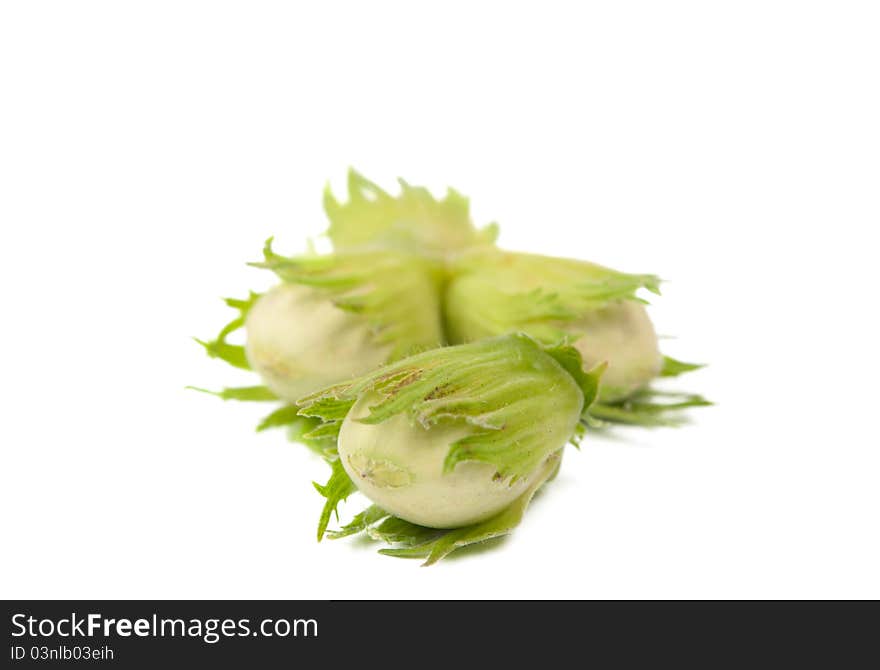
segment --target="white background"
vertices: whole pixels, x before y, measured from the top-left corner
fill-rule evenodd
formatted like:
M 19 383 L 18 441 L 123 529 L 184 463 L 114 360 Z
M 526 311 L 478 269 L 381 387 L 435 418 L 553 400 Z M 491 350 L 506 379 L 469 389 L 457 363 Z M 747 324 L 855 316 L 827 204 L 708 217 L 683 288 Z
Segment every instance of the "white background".
M 4 2 L 0 11 L 0 258 L 3 324 L 0 597 L 505 598 L 880 597 L 876 228 L 880 222 L 880 16 L 876 2 L 759 2 L 455 3 Z M 319 200 L 326 179 L 339 187 L 350 164 L 391 190 L 398 175 L 441 191 L 448 184 L 471 196 L 476 222 L 499 221 L 507 248 L 581 257 L 630 271 L 657 273 L 670 281 L 651 311 L 669 354 L 712 364 L 677 384 L 718 401 L 678 430 L 616 430 L 568 453 L 561 476 L 535 502 L 517 533 L 493 551 L 473 553 L 429 568 L 377 555 L 373 544 L 313 540 L 321 500 L 309 482 L 326 478 L 326 466 L 279 432 L 256 435 L 252 428 L 266 408 L 225 402 L 184 390 L 186 384 L 216 387 L 252 381 L 202 354 L 189 336 L 211 337 L 228 316 L 218 297 L 266 287 L 271 278 L 244 265 L 274 233 L 279 251 L 293 253 L 326 227 Z

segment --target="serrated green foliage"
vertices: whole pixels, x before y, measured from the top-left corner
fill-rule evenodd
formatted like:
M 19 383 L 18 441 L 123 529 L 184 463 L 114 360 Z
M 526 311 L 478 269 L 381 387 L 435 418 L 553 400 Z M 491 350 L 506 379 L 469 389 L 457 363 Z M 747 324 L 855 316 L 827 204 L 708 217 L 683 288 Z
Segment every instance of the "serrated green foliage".
M 598 396 L 601 378 L 607 367 L 607 363 L 601 363 L 588 371 L 584 370 L 581 356 L 578 350 L 571 346 L 564 344 L 560 344 L 544 348 L 545 352 L 554 358 L 557 362 L 577 383 L 583 394 L 584 399 L 583 408 L 588 408 L 593 404 Z
M 377 505 L 371 505 L 353 518 L 351 522 L 336 531 L 327 531 L 326 536 L 331 539 L 339 539 L 363 533 L 372 540 L 409 547 L 435 539 L 448 532 L 447 530 L 424 527 L 393 516 Z
M 259 423 L 256 429 L 259 432 L 272 428 L 279 427 L 287 427 L 306 420 L 309 418 L 298 415 L 298 407 L 291 405 L 285 405 L 278 408 L 262 419 Z
M 193 386 L 188 386 L 185 388 L 216 396 L 224 400 L 232 400 L 254 402 L 278 401 L 278 397 L 271 390 L 264 386 L 237 387 L 225 388 L 219 391 L 214 391 Z
M 450 187 L 443 199 L 438 200 L 425 188 L 411 185 L 402 179 L 398 180 L 402 192 L 394 197 L 352 169 L 348 173 L 348 201 L 342 204 L 333 194 L 328 184 L 324 194 L 324 208 L 330 223 L 327 234 L 336 251 L 368 249 L 387 249 L 429 255 L 440 256 L 476 245 L 491 244 L 497 235 L 497 226 L 493 224 L 481 230 L 476 229 L 470 217 L 468 199 Z
M 326 531 L 326 536 L 331 539 L 338 539 L 358 534 L 365 531 L 371 526 L 388 517 L 389 513 L 376 505 L 372 505 L 356 515 L 351 522 L 347 524 L 338 530 L 332 530 Z
M 299 411 L 302 416 L 314 419 L 319 421 L 318 425 L 304 436 L 309 439 L 332 439 L 335 445 L 343 421 L 356 400 L 347 397 L 337 398 L 329 396 L 315 398 L 314 401 L 309 400 Z
M 706 364 L 700 364 L 684 362 L 668 356 L 663 356 L 662 368 L 659 376 L 664 377 L 673 377 L 703 368 Z
M 710 406 L 714 404 L 698 394 L 662 391 L 650 387 L 636 392 L 628 398 L 616 403 L 593 403 L 588 412 L 588 417 L 592 422 L 593 427 L 597 427 L 606 422 L 617 423 L 647 427 L 676 426 L 684 423 L 685 418 L 681 411 L 689 408 Z
M 443 280 L 443 266 L 436 261 L 394 251 L 383 250 L 291 257 L 284 257 L 273 252 L 271 238 L 264 244 L 264 261 L 250 265 L 273 270 L 283 281 L 309 286 L 324 293 L 336 307 L 361 316 L 372 331 L 375 342 L 380 345 L 391 345 L 390 361 L 396 360 L 412 353 L 440 346 L 444 340 L 440 301 L 440 286 Z
M 654 275 L 623 273 L 591 263 L 577 260 L 507 252 L 491 249 L 466 254 L 455 263 L 445 297 L 445 313 L 450 339 L 454 344 L 521 330 L 546 344 L 573 340 L 580 334 L 573 329 L 572 323 L 586 314 L 620 300 L 639 300 L 638 291 L 642 289 L 659 294 L 659 278 Z
M 319 519 L 317 534 L 318 541 L 322 540 L 332 514 L 335 514 L 338 521 L 338 505 L 358 489 L 351 480 L 338 459 L 329 461 L 331 468 L 331 475 L 326 484 L 313 483 L 314 487 L 326 500 Z
M 247 360 L 243 346 L 231 344 L 220 340 L 205 341 L 197 338 L 192 338 L 199 344 L 204 347 L 207 354 L 212 358 L 218 358 L 232 366 L 241 369 L 249 370 L 250 366 Z
M 236 368 L 250 370 L 250 366 L 247 360 L 244 347 L 240 345 L 231 344 L 227 342 L 227 337 L 244 326 L 247 314 L 250 309 L 259 298 L 260 294 L 251 291 L 246 299 L 225 298 L 224 302 L 230 307 L 238 312 L 237 316 L 223 327 L 220 332 L 213 340 L 207 341 L 196 338 L 192 338 L 202 346 L 210 357 L 220 359 Z
M 337 439 L 341 425 L 341 421 L 326 422 L 320 421 L 303 436 L 309 439 L 329 439 L 334 441 Z
M 318 439 L 312 439 L 310 433 L 321 426 L 322 422 L 317 419 L 300 415 L 295 405 L 283 405 L 272 412 L 261 420 L 256 429 L 258 433 L 272 428 L 286 428 L 289 439 L 293 441 L 302 441 L 308 443 L 308 446 L 312 446 L 318 442 L 321 436 L 314 436 Z M 323 454 L 326 450 L 325 445 L 319 445 L 316 450 Z
M 371 539 L 389 544 L 412 546 L 433 540 L 449 532 L 442 529 L 438 529 L 421 526 L 393 516 L 389 516 L 380 523 L 366 529 L 366 533 Z
M 329 423 L 328 431 L 335 431 L 354 402 L 363 394 L 376 392 L 381 398 L 360 421 L 370 424 L 378 424 L 399 413 L 407 413 L 413 421 L 427 429 L 442 422 L 466 424 L 473 428 L 469 434 L 452 443 L 444 464 L 447 472 L 463 461 L 479 461 L 492 464 L 502 478 L 516 478 L 532 472 L 558 445 L 547 444 L 548 426 L 571 435 L 578 416 L 585 408 L 585 392 L 559 363 L 531 338 L 523 334 L 511 334 L 506 336 L 453 347 L 447 347 L 415 355 L 355 380 L 331 387 L 300 400 L 301 414 L 320 418 Z M 599 371 L 578 375 L 589 396 L 594 397 Z M 559 346 L 553 352 L 564 360 L 580 355 L 574 350 L 564 353 Z

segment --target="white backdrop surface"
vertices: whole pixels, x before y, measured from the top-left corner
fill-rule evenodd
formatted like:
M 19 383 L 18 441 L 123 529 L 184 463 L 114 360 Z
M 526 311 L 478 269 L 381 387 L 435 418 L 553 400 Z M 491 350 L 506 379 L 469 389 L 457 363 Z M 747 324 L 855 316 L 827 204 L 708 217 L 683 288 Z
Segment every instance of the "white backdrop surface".
M 877 395 L 876 238 L 880 215 L 880 10 L 874 2 L 458 3 L 6 2 L 0 8 L 0 264 L 3 318 L 0 596 L 126 598 L 797 598 L 880 597 Z M 214 388 L 248 379 L 203 356 L 189 336 L 210 337 L 228 316 L 218 297 L 266 287 L 270 277 L 246 266 L 271 234 L 281 252 L 295 252 L 326 227 L 319 196 L 327 179 L 339 189 L 350 164 L 390 189 L 398 175 L 441 192 L 449 184 L 470 196 L 477 223 L 500 222 L 504 247 L 585 258 L 628 271 L 657 273 L 669 281 L 650 310 L 669 354 L 711 365 L 677 383 L 717 401 L 684 428 L 595 434 L 567 454 L 561 475 L 535 502 L 517 532 L 494 551 L 471 552 L 428 569 L 375 554 L 375 545 L 348 541 L 315 543 L 315 524 L 322 501 L 310 484 L 326 477 L 326 466 L 280 433 L 253 433 L 264 408 L 224 402 L 183 389 L 188 383 Z

